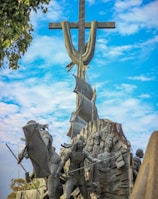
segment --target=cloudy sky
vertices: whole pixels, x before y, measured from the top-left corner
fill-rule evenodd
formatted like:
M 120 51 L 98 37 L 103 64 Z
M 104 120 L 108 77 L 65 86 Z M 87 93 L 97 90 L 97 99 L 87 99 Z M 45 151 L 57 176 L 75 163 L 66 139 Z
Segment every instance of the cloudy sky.
M 86 75 L 87 81 L 97 89 L 97 100 L 96 102 L 100 118 L 109 119 L 115 122 L 121 123 L 125 134 L 127 138 L 131 143 L 134 154 L 138 146 L 145 150 L 149 139 L 152 132 L 158 128 L 158 94 L 157 90 L 158 82 L 158 63 L 157 59 L 158 49 L 158 1 L 146 0 L 86 0 L 86 21 L 90 21 L 95 20 L 105 22 L 115 21 L 116 25 L 115 29 L 97 30 L 97 36 L 95 54 L 89 65 Z M 65 66 L 70 63 L 70 59 L 65 48 L 62 30 L 49 30 L 47 25 L 51 22 L 59 22 L 66 20 L 73 22 L 78 21 L 78 0 L 52 0 L 49 6 L 47 14 L 43 15 L 40 12 L 36 14 L 32 13 L 31 20 L 34 26 L 33 40 L 27 52 L 19 63 L 20 67 L 17 71 L 13 71 L 6 68 L 1 69 L 0 74 L 0 156 L 1 160 L 0 169 L 0 179 L 4 182 L 0 184 L 0 191 L 2 199 L 6 198 L 9 193 L 10 179 L 24 176 L 24 172 L 17 164 L 16 160 L 9 151 L 5 144 L 7 143 L 12 149 L 16 155 L 22 149 L 24 144 L 20 138 L 24 137 L 22 128 L 29 120 L 33 119 L 41 123 L 48 123 L 50 132 L 54 139 L 54 145 L 58 151 L 62 142 L 69 142 L 69 138 L 66 135 L 70 125 L 69 121 L 71 112 L 75 110 L 75 95 L 73 92 L 75 82 L 72 74 L 76 74 L 77 70 L 75 65 L 68 74 Z M 77 48 L 78 43 L 77 30 L 71 32 L 74 45 Z M 32 170 L 29 160 L 24 160 L 23 164 L 27 171 Z M 90 31 L 85 31 L 86 39 Z

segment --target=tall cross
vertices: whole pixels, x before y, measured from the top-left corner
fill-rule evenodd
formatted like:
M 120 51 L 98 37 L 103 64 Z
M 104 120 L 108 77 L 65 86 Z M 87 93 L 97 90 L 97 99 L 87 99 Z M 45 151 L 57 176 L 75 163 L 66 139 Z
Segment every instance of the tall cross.
M 69 27 L 72 29 L 74 29 L 78 28 L 78 33 L 79 31 L 78 38 L 78 51 L 81 55 L 82 54 L 85 52 L 85 29 L 91 28 L 91 22 L 85 22 L 85 0 L 79 0 L 79 21 L 77 22 L 69 23 Z M 97 28 L 115 28 L 115 23 L 113 22 L 97 22 Z M 49 23 L 49 29 L 61 29 L 62 27 L 61 28 L 61 23 Z
M 77 66 L 77 77 L 82 78 L 80 79 L 85 79 L 85 75 L 86 65 L 89 63 L 93 56 L 95 47 L 96 36 L 96 32 L 97 28 L 115 28 L 115 23 L 113 22 L 95 22 L 97 21 L 89 22 L 85 22 L 85 0 L 79 0 L 79 21 L 77 22 L 69 23 L 65 21 L 66 22 L 56 23 L 49 23 L 49 29 L 63 29 L 64 35 L 65 45 L 70 58 L 71 58 L 72 62 L 68 65 L 70 70 L 75 63 Z M 75 29 L 78 28 L 78 50 L 76 51 L 72 43 L 71 35 L 70 33 L 70 29 Z M 85 46 L 85 29 L 89 29 L 88 28 L 91 30 L 87 46 Z M 79 106 L 79 97 L 77 94 L 76 101 L 76 110 L 78 110 Z

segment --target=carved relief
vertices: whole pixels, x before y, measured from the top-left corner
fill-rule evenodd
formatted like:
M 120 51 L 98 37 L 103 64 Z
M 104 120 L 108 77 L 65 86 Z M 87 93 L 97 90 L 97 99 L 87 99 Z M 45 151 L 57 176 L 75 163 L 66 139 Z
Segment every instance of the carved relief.
M 86 168 L 85 170 L 85 174 L 87 182 L 87 187 L 89 191 L 89 198 L 102 199 L 128 199 L 130 194 L 130 180 L 132 176 L 128 176 L 133 172 L 130 172 L 132 165 L 130 165 L 129 156 L 130 158 L 130 145 L 128 141 L 124 135 L 121 125 L 108 120 L 99 119 L 89 123 L 85 128 L 81 130 L 80 134 L 77 136 L 78 138 L 82 137 L 82 138 L 86 144 L 85 149 L 94 157 L 100 160 L 101 162 L 96 164 L 92 164 L 86 161 L 85 164 Z

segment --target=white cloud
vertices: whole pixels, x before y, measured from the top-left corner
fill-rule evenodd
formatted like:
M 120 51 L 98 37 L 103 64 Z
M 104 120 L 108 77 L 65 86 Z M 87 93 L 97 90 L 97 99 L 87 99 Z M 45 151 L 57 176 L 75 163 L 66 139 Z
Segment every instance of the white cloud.
M 46 18 L 43 19 L 45 20 L 49 20 L 58 21 L 63 15 L 64 14 L 63 10 L 62 1 L 60 5 L 58 1 L 53 1 L 55 0 L 51 1 L 48 7 L 48 10 L 46 14 Z
M 124 54 L 126 52 L 130 50 L 131 50 L 132 46 L 128 45 L 123 45 L 125 46 L 116 46 L 110 49 L 110 51 L 108 48 L 109 54 L 109 56 L 112 57 L 117 57 Z
M 117 28 L 120 33 L 124 35 L 127 34 L 132 34 L 138 32 L 140 28 L 146 28 L 148 29 L 153 28 L 157 29 L 158 27 L 158 14 L 157 9 L 158 5 L 158 1 L 154 1 L 147 4 L 142 4 L 142 2 L 141 0 L 129 1 L 128 0 L 122 1 L 118 0 L 120 1 L 116 1 L 115 6 L 115 20 L 117 23 Z
M 152 132 L 158 128 L 157 119 L 158 121 L 158 114 L 150 104 L 144 103 L 141 100 L 141 98 L 134 98 L 132 92 L 132 90 L 125 90 L 119 91 L 111 90 L 109 91 L 106 87 L 106 90 L 102 93 L 100 93 L 99 100 L 100 102 L 98 107 L 100 116 L 101 118 L 105 118 L 110 119 L 115 122 L 121 123 L 126 137 L 130 140 L 131 144 L 134 149 L 141 147 L 145 150 L 150 136 Z M 142 141 L 142 137 L 143 139 L 143 144 Z M 108 94 L 111 93 L 111 95 Z
M 115 87 L 116 89 L 127 93 L 130 93 L 136 89 L 138 87 L 135 85 L 128 84 L 122 83 L 124 84 L 116 85 Z
M 62 38 L 55 37 L 41 36 L 36 36 L 36 38 L 32 41 L 31 45 L 25 55 L 22 60 L 22 64 L 24 64 L 26 65 L 31 63 L 35 61 L 36 60 L 43 60 L 43 65 L 62 64 L 68 63 L 70 59 L 69 59 L 65 49 L 64 42 Z M 59 45 L 54 45 L 57 44 Z
M 91 5 L 95 3 L 95 0 L 87 0 L 87 2 Z
M 138 76 L 128 77 L 128 79 L 133 80 L 144 81 L 142 82 L 146 81 L 150 81 L 155 80 L 155 77 L 154 76 L 150 77 L 144 75 L 140 75 Z
M 120 41 L 120 44 L 115 44 L 117 45 L 112 44 L 105 39 L 101 38 L 98 38 L 96 44 L 96 49 L 95 56 L 104 57 L 106 58 L 106 64 L 108 60 L 110 62 L 118 60 L 121 61 L 134 60 L 138 60 L 142 59 L 146 60 L 150 55 L 156 48 L 158 43 L 158 36 L 152 36 L 151 38 L 145 39 L 141 41 L 141 40 L 136 43 L 130 43 L 122 45 Z
M 71 81 L 69 82 L 64 79 L 61 81 L 52 81 L 51 80 L 49 84 L 49 78 L 53 78 L 46 75 L 41 78 L 35 77 L 37 78 L 28 77 L 27 74 L 23 73 L 23 76 L 17 75 L 15 79 L 12 79 L 11 85 L 4 81 L 0 83 L 0 88 L 3 92 L 0 93 L 0 108 L 1 106 L 0 116 L 1 122 L 2 120 L 0 131 L 1 141 L 16 144 L 19 139 L 24 136 L 22 130 L 22 126 L 25 125 L 28 120 L 34 119 L 42 123 L 48 123 L 50 126 L 50 130 L 53 135 L 55 142 L 55 147 L 59 150 L 61 142 L 68 139 L 66 134 L 70 125 L 69 120 L 71 112 L 75 110 L 75 94 L 71 91 L 73 90 L 72 86 L 73 82 Z M 19 80 L 22 79 L 22 81 L 17 81 L 19 76 Z M 25 74 L 27 77 L 26 79 Z
M 12 104 L 7 104 L 3 102 L 0 102 L 1 111 L 0 112 L 0 117 L 5 116 L 6 113 L 10 115 L 10 114 L 14 114 L 17 110 L 18 109 L 16 105 Z
M 143 42 L 142 43 L 143 46 L 147 46 L 147 47 L 151 45 L 156 45 L 158 42 L 158 36 L 157 35 L 153 37 L 152 37 L 147 40 Z
M 58 4 L 60 3 L 54 0 L 52 0 L 47 7 L 48 9 L 47 13 L 43 14 L 42 11 L 37 11 L 37 13 L 33 12 L 31 14 L 31 22 L 33 25 L 35 30 L 38 30 L 39 27 L 42 26 L 45 21 L 51 21 L 49 22 L 59 21 L 64 14 L 63 9 L 62 3 L 60 4 Z
M 138 24 L 131 24 L 129 25 L 124 22 L 125 21 L 120 20 L 117 24 L 116 27 L 119 32 L 119 33 L 124 35 L 125 34 L 131 34 L 136 33 L 139 29 L 139 28 Z
M 148 94 L 142 94 L 138 96 L 141 98 L 148 98 L 152 97 Z
M 117 0 L 115 4 L 115 9 L 119 12 L 129 9 L 131 9 L 133 7 L 137 7 L 141 5 L 142 1 L 143 0 L 128 0 L 130 1 L 124 0 Z
M 133 48 L 135 46 L 131 45 L 123 45 L 109 46 L 108 42 L 106 41 L 108 40 L 102 39 L 98 39 L 96 45 L 96 56 L 98 52 L 99 56 L 101 55 L 99 54 L 101 54 L 107 58 L 111 60 L 115 59 L 119 57 L 124 57 L 125 53 L 127 58 L 128 55 L 128 51 L 129 53 Z

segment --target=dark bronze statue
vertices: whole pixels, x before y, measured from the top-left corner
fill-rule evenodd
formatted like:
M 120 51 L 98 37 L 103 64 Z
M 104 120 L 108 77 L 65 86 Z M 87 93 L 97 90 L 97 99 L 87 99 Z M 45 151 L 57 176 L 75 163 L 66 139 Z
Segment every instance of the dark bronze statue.
M 135 183 L 137 177 L 141 164 L 141 160 L 144 156 L 144 153 L 142 149 L 137 149 L 136 154 L 136 155 L 133 159 L 133 183 Z
M 98 160 L 90 156 L 89 153 L 84 150 L 83 149 L 84 146 L 83 141 L 80 140 L 80 139 L 75 142 L 70 151 L 68 151 L 63 159 L 60 164 L 58 169 L 57 174 L 59 174 L 61 170 L 64 166 L 67 161 L 70 160 L 69 170 L 68 172 L 68 176 L 65 187 L 64 192 L 65 199 L 70 199 L 72 191 L 74 190 L 74 188 L 78 187 L 83 198 L 86 199 L 88 198 L 88 192 L 86 187 L 86 183 L 84 173 L 84 163 L 85 159 L 87 159 L 92 162 L 97 162 Z
M 19 164 L 23 157 L 31 159 L 33 167 L 33 172 L 30 177 L 28 173 L 26 173 L 26 178 L 27 182 L 32 179 L 29 178 L 39 178 L 43 177 L 48 179 L 47 180 L 48 192 L 42 197 L 47 198 L 48 195 L 50 199 L 59 199 L 61 194 L 60 192 L 62 192 L 58 189 L 60 186 L 60 177 L 56 175 L 56 172 L 60 163 L 61 159 L 59 155 L 55 152 L 55 148 L 52 145 L 53 141 L 52 137 L 48 131 L 48 125 L 46 124 L 40 124 L 33 120 L 30 120 L 27 124 L 27 125 L 23 127 L 26 139 L 26 146 L 23 151 L 19 154 Z

